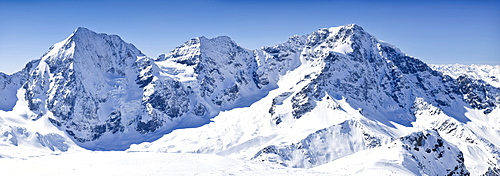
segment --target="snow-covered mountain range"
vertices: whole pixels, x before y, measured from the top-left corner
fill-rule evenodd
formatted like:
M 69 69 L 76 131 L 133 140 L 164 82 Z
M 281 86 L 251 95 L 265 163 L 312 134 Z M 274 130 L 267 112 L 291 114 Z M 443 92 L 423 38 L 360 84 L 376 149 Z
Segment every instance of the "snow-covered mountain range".
M 468 65 L 452 64 L 447 65 L 429 65 L 434 69 L 452 77 L 452 78 L 456 79 L 462 76 L 470 77 L 476 79 L 482 80 L 495 87 L 500 88 L 500 65 Z
M 131 44 L 125 42 L 116 35 L 99 34 L 84 28 L 79 28 L 65 40 L 54 45 L 39 59 L 28 63 L 24 69 L 12 75 L 0 74 L 0 157 L 15 158 L 84 150 L 126 150 L 130 152 L 201 153 L 297 168 L 310 168 L 310 172 L 355 173 L 386 173 L 412 175 L 463 175 L 500 174 L 499 148 L 500 144 L 500 89 L 498 84 L 499 66 L 491 66 L 429 65 L 402 52 L 394 46 L 379 40 L 356 24 L 342 26 L 322 29 L 307 35 L 293 36 L 283 43 L 254 50 L 243 49 L 227 36 L 212 38 L 198 37 L 190 40 L 171 51 L 156 58 L 147 57 Z

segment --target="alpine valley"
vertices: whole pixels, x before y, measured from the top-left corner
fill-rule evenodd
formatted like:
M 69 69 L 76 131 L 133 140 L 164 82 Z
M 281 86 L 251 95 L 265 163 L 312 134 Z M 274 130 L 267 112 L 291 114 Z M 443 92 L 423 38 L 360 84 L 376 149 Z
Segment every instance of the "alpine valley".
M 500 175 L 500 67 L 484 65 L 429 65 L 372 36 L 357 24 L 321 29 L 307 35 L 293 36 L 283 43 L 250 51 L 239 46 L 227 36 L 213 38 L 197 37 L 156 58 L 147 57 L 133 45 L 125 42 L 118 36 L 99 33 L 80 27 L 64 40 L 55 44 L 39 59 L 31 61 L 20 71 L 10 75 L 0 73 L 0 165 L 8 175 L 31 175 L 29 167 L 47 175 L 102 174 L 164 175 L 170 173 L 193 175 L 263 175 L 489 175 Z M 88 165 L 92 165 L 107 172 L 98 172 Z M 112 168 L 123 170 L 111 172 Z

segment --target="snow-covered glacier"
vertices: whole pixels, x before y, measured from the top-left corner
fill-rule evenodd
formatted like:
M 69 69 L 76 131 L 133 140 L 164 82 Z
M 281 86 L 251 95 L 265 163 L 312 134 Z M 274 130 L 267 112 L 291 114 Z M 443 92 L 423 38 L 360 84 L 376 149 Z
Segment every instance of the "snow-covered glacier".
M 21 155 L 21 147 L 37 149 L 39 155 L 85 150 L 126 150 L 130 152 L 153 152 L 210 154 L 285 167 L 308 168 L 312 172 L 411 175 L 463 175 L 500 174 L 499 148 L 500 144 L 500 90 L 497 84 L 497 66 L 431 66 L 374 37 L 357 24 L 321 29 L 306 35 L 293 36 L 283 43 L 251 50 L 240 47 L 227 36 L 211 38 L 201 37 L 194 38 L 167 53 L 154 58 L 147 57 L 133 45 L 125 42 L 119 36 L 97 33 L 85 28 L 78 28 L 66 39 L 54 45 L 41 58 L 28 63 L 24 69 L 12 75 L 0 74 L 0 126 L 2 157 L 34 156 L 38 154 Z M 360 161 L 360 157 L 370 158 Z

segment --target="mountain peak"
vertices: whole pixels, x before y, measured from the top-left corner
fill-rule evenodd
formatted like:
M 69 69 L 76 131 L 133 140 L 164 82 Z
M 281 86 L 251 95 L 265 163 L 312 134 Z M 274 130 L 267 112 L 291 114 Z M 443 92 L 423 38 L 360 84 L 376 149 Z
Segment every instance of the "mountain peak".
M 212 38 L 208 38 L 204 36 L 197 37 L 198 39 L 203 40 L 220 40 L 225 41 L 229 40 L 232 41 L 232 39 L 228 36 L 223 35 L 221 36 L 217 36 Z
M 350 24 L 342 26 L 336 28 L 338 32 L 343 33 L 345 34 L 343 35 L 363 35 L 367 34 L 369 35 L 362 27 L 356 24 Z
M 322 31 L 331 33 L 336 34 L 336 33 L 348 30 L 359 31 L 357 32 L 367 33 L 361 26 L 353 23 L 354 24 L 349 24 L 341 26 L 325 28 L 323 28 L 316 32 Z M 354 34 L 356 33 L 351 33 Z
M 70 41 L 74 41 L 76 45 L 94 45 L 98 43 L 104 42 L 109 44 L 118 45 L 129 45 L 129 43 L 127 43 L 117 35 L 111 34 L 102 33 L 98 33 L 87 28 L 83 27 L 78 27 L 66 40 Z M 103 46 L 98 46 L 101 47 L 105 47 Z
M 71 35 L 64 40 L 52 46 L 46 54 L 41 58 L 52 69 L 50 73 L 53 73 L 59 69 L 63 70 L 67 68 L 78 69 L 82 71 L 89 70 L 90 67 L 100 68 L 104 71 L 110 70 L 117 71 L 120 71 L 122 75 L 125 71 L 123 65 L 128 65 L 133 64 L 137 58 L 134 56 L 143 56 L 142 52 L 140 51 L 131 44 L 125 42 L 118 35 L 110 35 L 103 33 L 97 33 L 84 27 L 77 27 Z
M 79 26 L 81 27 L 77 27 L 77 30 L 76 28 L 74 32 L 90 32 L 88 31 L 92 32 L 94 32 L 89 29 L 84 27 Z
M 352 24 L 348 24 L 341 27 L 346 28 L 355 29 L 359 29 L 363 30 L 363 28 L 361 26 L 354 23 Z
M 215 58 L 226 58 L 226 54 L 235 52 L 242 48 L 228 36 L 219 36 L 212 38 L 208 38 L 204 36 L 193 38 L 166 54 L 161 54 L 155 61 L 162 61 L 172 59 L 179 63 L 190 65 L 195 65 L 199 62 L 199 58 L 202 54 L 213 54 L 212 57 Z
M 78 27 L 78 28 L 74 30 L 74 31 L 70 37 L 71 38 L 76 38 L 74 37 L 78 38 L 88 36 L 97 35 L 99 34 L 87 28 L 83 27 Z
M 235 46 L 237 46 L 236 42 L 235 42 L 228 36 L 219 36 L 211 38 L 207 38 L 204 36 L 202 36 L 197 38 L 200 42 L 200 46 L 204 47 L 209 46 L 217 45 L 222 44 L 227 44 Z

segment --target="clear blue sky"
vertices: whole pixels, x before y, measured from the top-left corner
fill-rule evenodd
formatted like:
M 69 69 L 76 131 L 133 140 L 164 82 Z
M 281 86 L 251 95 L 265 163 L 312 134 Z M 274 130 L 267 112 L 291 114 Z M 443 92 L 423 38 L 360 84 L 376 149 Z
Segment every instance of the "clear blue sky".
M 435 1 L 431 0 L 411 1 L 370 1 L 366 0 L 346 1 L 311 0 L 307 1 L 289 0 L 253 0 L 161 1 L 101 0 L 72 1 L 68 0 L 0 0 L 0 72 L 11 73 L 19 70 L 30 60 L 41 57 L 51 45 L 64 39 L 80 26 L 86 27 L 97 32 L 120 35 L 125 41 L 133 44 L 150 57 L 156 57 L 160 54 L 168 52 L 191 38 L 200 36 L 213 37 L 221 35 L 228 35 L 240 45 L 250 50 L 283 42 L 293 35 L 308 34 L 320 28 L 338 26 L 353 23 L 360 25 L 371 34 L 398 47 L 404 52 L 432 64 L 447 64 L 451 63 L 472 64 L 491 64 L 500 65 L 500 1 L 489 0 L 469 1 Z

